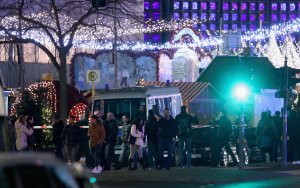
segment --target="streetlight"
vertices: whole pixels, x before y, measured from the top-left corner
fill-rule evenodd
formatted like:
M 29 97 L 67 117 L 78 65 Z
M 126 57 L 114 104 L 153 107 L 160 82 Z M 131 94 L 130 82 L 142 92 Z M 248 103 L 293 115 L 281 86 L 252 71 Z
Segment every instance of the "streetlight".
M 233 96 L 236 100 L 240 102 L 241 106 L 241 115 L 242 113 L 241 120 L 241 125 L 239 129 L 239 169 L 242 169 L 244 166 L 244 125 L 245 127 L 244 120 L 244 111 L 243 104 L 248 98 L 250 94 L 250 89 L 246 84 L 242 83 L 236 85 L 233 90 Z

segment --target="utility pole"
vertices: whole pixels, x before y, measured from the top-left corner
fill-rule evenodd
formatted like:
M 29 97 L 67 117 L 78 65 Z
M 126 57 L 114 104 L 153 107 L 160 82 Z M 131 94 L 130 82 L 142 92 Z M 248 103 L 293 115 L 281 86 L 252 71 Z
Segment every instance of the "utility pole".
M 284 98 L 283 115 L 283 129 L 282 146 L 282 167 L 285 168 L 287 167 L 287 133 L 288 123 L 287 125 L 288 116 L 287 118 L 288 104 L 289 93 L 288 88 L 288 71 L 287 60 L 287 56 L 285 56 L 284 67 L 284 82 L 283 86 L 284 92 Z
M 21 90 L 24 90 L 24 64 L 23 51 L 23 47 L 22 43 L 18 43 L 16 47 L 17 47 L 17 51 L 19 67 L 19 85 L 21 88 Z M 22 11 L 18 10 L 18 23 L 19 35 L 19 39 L 22 39 L 22 25 L 20 16 L 21 12 Z M 21 9 L 20 4 L 21 3 L 20 0 L 17 2 L 19 3 L 18 8 Z
M 244 116 L 245 112 L 244 114 L 244 105 L 243 103 L 245 102 L 242 102 L 241 105 L 241 124 L 239 130 L 239 162 L 238 166 L 239 170 L 242 170 L 244 167 L 244 163 L 245 159 L 244 154 L 244 125 L 245 127 L 244 118 L 245 120 Z

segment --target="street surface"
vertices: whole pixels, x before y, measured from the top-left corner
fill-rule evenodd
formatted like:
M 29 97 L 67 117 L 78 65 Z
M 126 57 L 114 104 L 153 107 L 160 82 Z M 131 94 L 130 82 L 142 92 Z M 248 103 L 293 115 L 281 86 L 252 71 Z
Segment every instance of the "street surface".
M 125 167 L 121 170 L 115 171 L 103 172 L 97 176 L 98 182 L 102 188 L 115 187 L 140 187 L 144 188 L 157 187 L 157 188 L 164 187 L 180 188 L 181 187 L 187 188 L 206 187 L 245 188 L 256 187 L 296 187 L 300 187 L 300 165 L 291 165 L 285 170 L 282 169 L 279 164 L 260 164 L 256 166 L 248 166 L 241 170 L 236 167 L 235 168 L 227 167 L 222 168 L 200 167 L 196 167 L 189 169 L 180 169 L 175 167 L 168 171 L 164 169 L 160 170 L 153 169 L 144 171 L 141 168 L 136 171 L 128 171 Z

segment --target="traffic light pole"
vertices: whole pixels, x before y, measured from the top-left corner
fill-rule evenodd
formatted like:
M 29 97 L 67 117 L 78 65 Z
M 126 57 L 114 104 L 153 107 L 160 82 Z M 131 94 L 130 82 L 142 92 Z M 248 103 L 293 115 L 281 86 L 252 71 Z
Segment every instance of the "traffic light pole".
M 287 131 L 288 124 L 287 123 L 288 101 L 289 96 L 288 85 L 288 71 L 287 60 L 287 56 L 285 56 L 284 67 L 284 98 L 283 115 L 283 128 L 282 145 L 282 167 L 285 168 L 287 167 Z
M 245 127 L 244 118 L 245 120 L 244 116 L 245 112 L 244 114 L 244 105 L 242 101 L 241 106 L 241 124 L 239 130 L 239 165 L 238 163 L 239 170 L 242 170 L 244 167 L 244 125 Z

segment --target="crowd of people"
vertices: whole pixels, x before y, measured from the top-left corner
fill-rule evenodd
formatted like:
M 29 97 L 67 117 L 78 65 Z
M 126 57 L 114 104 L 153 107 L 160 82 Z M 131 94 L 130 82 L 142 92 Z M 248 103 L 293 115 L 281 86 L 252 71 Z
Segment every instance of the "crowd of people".
M 130 170 L 136 170 L 140 164 L 142 169 L 170 169 L 173 164 L 173 157 L 176 139 L 178 142 L 178 168 L 191 168 L 192 139 L 191 134 L 192 124 L 198 124 L 198 119 L 193 115 L 188 114 L 185 106 L 181 106 L 181 111 L 176 117 L 172 117 L 170 109 L 165 108 L 162 115 L 155 114 L 153 110 L 148 110 L 148 117 L 143 106 L 141 106 L 131 122 L 127 114 L 123 114 L 121 125 L 118 124 L 113 113 L 109 112 L 105 115 L 101 116 L 97 115 L 90 115 L 87 109 L 83 118 L 78 121 L 71 114 L 68 118 L 67 125 L 65 125 L 58 115 L 53 118 L 52 141 L 55 147 L 55 155 L 68 163 L 78 162 L 84 153 L 86 166 L 91 169 L 93 173 L 99 173 L 104 170 L 119 169 L 125 166 Z M 272 117 L 269 111 L 261 113 L 261 119 L 258 124 L 256 132 L 257 146 L 261 149 L 264 161 L 268 162 L 277 161 L 277 156 L 280 151 L 280 141 L 282 126 L 282 119 L 278 111 Z M 226 148 L 227 153 L 232 157 L 233 165 L 237 165 L 238 161 L 231 149 L 232 125 L 225 110 L 221 110 L 211 123 L 219 128 L 217 139 L 212 146 L 212 157 L 211 166 L 220 166 L 220 155 L 222 148 Z M 14 129 L 11 129 L 11 135 L 15 136 L 15 150 L 19 152 L 33 150 L 33 129 L 34 121 L 32 116 L 26 116 L 20 115 L 14 125 Z M 300 154 L 297 137 L 298 129 L 297 123 L 299 118 L 296 114 L 290 114 L 289 123 L 289 160 L 299 160 Z M 117 158 L 115 151 L 115 147 L 119 140 L 122 142 L 122 148 L 120 156 Z M 122 126 L 121 135 L 118 135 L 118 127 Z M 80 127 L 84 125 L 88 125 L 88 129 Z M 147 149 L 145 152 L 145 145 L 147 145 Z M 164 156 L 166 151 L 167 157 Z

